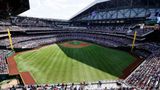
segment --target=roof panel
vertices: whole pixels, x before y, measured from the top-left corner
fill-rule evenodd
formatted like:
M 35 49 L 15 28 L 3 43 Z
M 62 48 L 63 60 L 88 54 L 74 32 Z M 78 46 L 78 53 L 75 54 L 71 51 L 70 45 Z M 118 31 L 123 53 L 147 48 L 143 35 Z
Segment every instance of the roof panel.
M 102 3 L 107 1 L 111 1 L 109 0 L 95 0 L 95 1 L 86 7 L 84 8 L 73 16 L 71 19 L 75 17 L 83 12 L 97 4 Z

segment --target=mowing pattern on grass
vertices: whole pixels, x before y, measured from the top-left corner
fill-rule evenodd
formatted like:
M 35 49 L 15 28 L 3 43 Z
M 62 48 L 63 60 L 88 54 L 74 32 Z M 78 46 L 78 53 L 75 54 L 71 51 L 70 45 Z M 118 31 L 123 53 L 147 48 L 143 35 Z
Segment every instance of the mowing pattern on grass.
M 122 71 L 130 64 L 136 59 L 127 53 L 122 51 L 118 51 L 113 49 L 106 48 L 96 45 L 91 45 L 87 47 L 79 48 L 69 48 L 65 47 L 61 44 L 55 44 L 46 47 L 40 48 L 40 49 L 22 53 L 15 56 L 15 60 L 16 60 L 19 71 L 22 72 L 29 71 L 38 84 L 50 83 L 54 83 L 67 82 L 65 83 L 74 82 L 88 81 L 109 80 L 115 80 L 122 75 Z

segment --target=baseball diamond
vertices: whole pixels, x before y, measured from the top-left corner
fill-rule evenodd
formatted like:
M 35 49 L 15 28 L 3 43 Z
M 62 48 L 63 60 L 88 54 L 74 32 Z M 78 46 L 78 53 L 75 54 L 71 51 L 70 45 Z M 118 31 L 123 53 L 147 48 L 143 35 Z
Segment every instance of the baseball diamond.
M 74 46 L 72 48 L 68 46 L 68 47 L 65 46 L 66 42 L 60 44 L 56 44 L 40 48 L 41 49 L 21 53 L 15 56 L 15 58 L 18 68 L 20 72 L 30 72 L 33 77 L 38 84 L 49 83 L 54 83 L 67 82 L 65 83 L 74 82 L 88 81 L 107 80 L 117 80 L 123 74 L 123 70 L 132 63 L 134 62 L 135 58 L 129 54 L 125 52 L 108 48 L 93 44 L 88 44 L 85 48 L 83 45 L 84 43 L 87 44 L 86 42 L 76 41 L 71 41 L 66 43 L 77 46 L 82 44 L 82 47 L 78 48 L 73 48 Z

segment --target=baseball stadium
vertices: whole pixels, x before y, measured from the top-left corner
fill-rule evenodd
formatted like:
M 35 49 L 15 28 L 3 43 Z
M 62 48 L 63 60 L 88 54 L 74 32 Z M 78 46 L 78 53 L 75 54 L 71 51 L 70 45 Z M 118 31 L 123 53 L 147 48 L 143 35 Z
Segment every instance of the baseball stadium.
M 77 13 L 68 20 L 50 19 L 22 16 L 18 15 L 31 9 L 29 0 L 0 0 L 0 90 L 160 90 L 160 18 L 160 0 L 96 0 L 92 3 Z

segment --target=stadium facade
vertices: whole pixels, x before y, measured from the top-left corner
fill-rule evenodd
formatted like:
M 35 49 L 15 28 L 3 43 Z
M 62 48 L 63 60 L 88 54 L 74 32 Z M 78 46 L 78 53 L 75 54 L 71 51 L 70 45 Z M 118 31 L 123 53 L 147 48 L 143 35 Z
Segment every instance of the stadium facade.
M 80 22 L 89 22 L 86 24 L 95 23 L 121 23 L 121 22 L 117 22 L 122 20 L 122 24 L 128 21 L 132 23 L 133 23 L 132 21 L 136 20 L 140 21 L 144 21 L 148 15 L 153 16 L 158 12 L 160 12 L 160 8 L 159 10 L 160 5 L 160 1 L 156 0 L 101 0 L 103 1 L 99 0 L 101 1 L 99 3 L 98 1 L 93 3 L 78 13 L 72 18 L 71 17 L 71 21 Z

